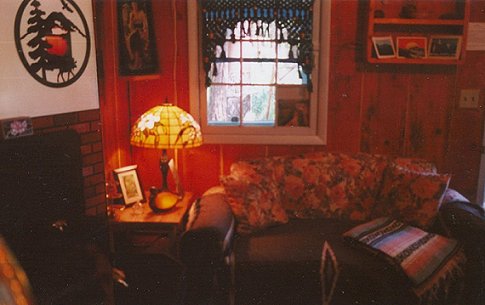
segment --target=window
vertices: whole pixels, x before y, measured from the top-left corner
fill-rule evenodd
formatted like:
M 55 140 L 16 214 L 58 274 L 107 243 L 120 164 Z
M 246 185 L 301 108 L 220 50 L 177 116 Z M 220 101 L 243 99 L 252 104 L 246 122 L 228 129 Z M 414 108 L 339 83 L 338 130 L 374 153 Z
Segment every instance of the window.
M 206 1 L 188 1 L 189 31 L 189 56 L 191 113 L 200 121 L 206 143 L 312 144 L 324 144 L 325 140 L 330 8 L 330 1 L 310 0 L 265 0 L 257 2 L 244 0 Z

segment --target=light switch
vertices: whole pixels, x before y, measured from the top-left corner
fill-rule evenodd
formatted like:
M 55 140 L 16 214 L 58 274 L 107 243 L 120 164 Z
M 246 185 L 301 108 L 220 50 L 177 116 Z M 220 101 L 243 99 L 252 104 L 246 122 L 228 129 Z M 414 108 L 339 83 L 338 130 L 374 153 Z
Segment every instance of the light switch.
M 478 108 L 479 106 L 480 89 L 462 89 L 460 94 L 459 107 L 462 108 Z

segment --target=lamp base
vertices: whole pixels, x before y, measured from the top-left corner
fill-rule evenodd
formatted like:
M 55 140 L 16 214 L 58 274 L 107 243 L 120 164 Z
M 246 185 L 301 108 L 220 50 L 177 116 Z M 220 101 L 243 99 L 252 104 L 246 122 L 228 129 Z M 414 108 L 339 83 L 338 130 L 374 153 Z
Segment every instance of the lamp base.
M 160 190 L 154 187 L 153 186 L 150 190 L 149 207 L 156 213 L 161 213 L 166 212 L 170 210 L 178 203 L 180 199 L 179 195 L 173 193 L 169 191 L 164 190 Z

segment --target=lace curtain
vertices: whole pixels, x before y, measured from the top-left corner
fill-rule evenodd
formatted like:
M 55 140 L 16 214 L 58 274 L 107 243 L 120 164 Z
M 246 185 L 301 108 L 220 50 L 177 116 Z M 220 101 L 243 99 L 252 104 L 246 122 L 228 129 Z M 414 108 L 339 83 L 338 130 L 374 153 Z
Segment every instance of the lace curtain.
M 270 36 L 270 24 L 276 25 L 276 43 L 286 43 L 290 45 L 288 57 L 295 60 L 304 73 L 308 75 L 307 84 L 308 90 L 312 91 L 311 75 L 313 64 L 312 28 L 313 24 L 313 0 L 202 0 L 200 11 L 202 23 L 202 42 L 203 62 L 206 75 L 206 87 L 211 85 L 211 75 L 216 76 L 218 72 L 215 61 L 223 61 L 226 57 L 223 46 L 225 42 L 230 41 L 235 42 L 238 34 L 236 28 L 242 24 L 247 24 L 241 30 L 243 34 L 250 36 Z

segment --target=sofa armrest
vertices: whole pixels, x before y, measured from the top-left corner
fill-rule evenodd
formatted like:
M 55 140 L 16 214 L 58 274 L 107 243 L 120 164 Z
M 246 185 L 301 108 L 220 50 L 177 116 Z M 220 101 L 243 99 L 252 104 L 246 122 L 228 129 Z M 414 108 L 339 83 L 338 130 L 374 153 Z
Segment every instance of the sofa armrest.
M 439 211 L 439 217 L 451 237 L 455 238 L 462 243 L 467 257 L 466 276 L 464 282 L 465 287 L 463 304 L 471 304 L 475 305 L 482 304 L 485 299 L 485 239 L 482 237 L 485 236 L 485 214 L 484 210 L 481 206 L 472 203 L 462 196 L 456 196 L 457 191 L 451 190 L 456 193 L 452 196 L 448 196 L 448 200 L 444 201 Z
M 182 300 L 181 304 L 188 305 L 211 304 L 227 304 L 229 287 L 231 283 L 230 268 L 228 268 L 232 252 L 232 241 L 234 234 L 235 220 L 229 205 L 225 202 L 225 193 L 215 192 L 207 192 L 195 202 L 189 212 L 186 229 L 182 235 L 179 244 L 179 250 L 180 258 L 184 266 L 184 271 L 181 291 Z
M 453 189 L 449 189 L 447 193 L 439 210 L 439 217 L 451 236 L 461 241 L 466 245 L 475 245 L 480 242 L 483 242 L 483 236 L 485 236 L 485 210 L 480 206 L 471 202 L 463 196 Z
M 189 216 L 185 232 L 182 234 L 179 246 L 180 256 L 183 263 L 190 268 L 190 266 L 194 266 L 198 267 L 217 264 L 230 254 L 234 234 L 235 220 L 231 210 L 224 198 L 224 193 L 210 193 L 204 195 L 196 201 L 189 212 Z

